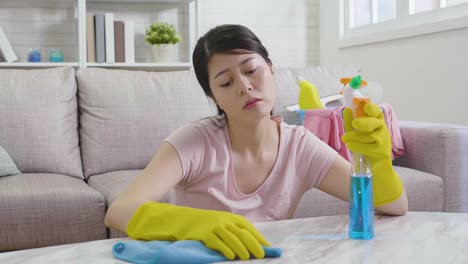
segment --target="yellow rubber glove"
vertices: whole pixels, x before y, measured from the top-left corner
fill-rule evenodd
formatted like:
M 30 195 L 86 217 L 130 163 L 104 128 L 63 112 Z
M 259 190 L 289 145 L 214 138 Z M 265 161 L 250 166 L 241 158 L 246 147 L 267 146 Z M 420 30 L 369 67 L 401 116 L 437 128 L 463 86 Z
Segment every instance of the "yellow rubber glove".
M 316 109 L 320 109 L 324 108 L 324 107 L 321 102 L 319 94 L 317 88 L 311 83 L 304 79 L 300 78 L 298 78 L 297 82 L 300 88 L 299 97 L 299 106 L 300 110 Z
M 398 199 L 401 195 L 403 191 L 403 185 L 398 175 L 394 170 L 392 163 L 392 148 L 390 135 L 387 127 L 385 123 L 383 114 L 379 106 L 373 103 L 369 103 L 364 106 L 364 110 L 367 116 L 357 118 L 353 120 L 353 114 L 352 109 L 348 108 L 344 109 L 344 123 L 346 134 L 341 138 L 348 148 L 353 152 L 362 154 L 367 157 L 370 163 L 373 176 L 373 180 L 374 206 L 378 206 L 390 203 Z
M 220 252 L 228 259 L 234 259 L 236 256 L 243 260 L 249 259 L 251 254 L 258 258 L 265 258 L 264 248 L 260 245 L 270 246 L 268 242 L 258 230 L 246 219 L 242 216 L 228 212 L 209 210 L 205 210 L 154 202 L 146 202 L 140 206 L 132 217 L 127 227 L 127 235 L 133 239 L 146 240 L 164 240 L 168 241 L 185 240 L 195 240 L 202 241 L 207 247 Z

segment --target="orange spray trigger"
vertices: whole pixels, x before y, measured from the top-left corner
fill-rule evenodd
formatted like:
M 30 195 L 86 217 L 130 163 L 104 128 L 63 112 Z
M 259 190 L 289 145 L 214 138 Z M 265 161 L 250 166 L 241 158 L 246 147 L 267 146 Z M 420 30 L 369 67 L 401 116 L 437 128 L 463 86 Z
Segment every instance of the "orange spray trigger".
M 370 99 L 366 97 L 367 98 L 360 98 L 354 97 L 353 100 L 353 114 L 355 118 L 357 117 L 361 117 L 366 116 L 364 109 L 365 105 L 370 102 Z

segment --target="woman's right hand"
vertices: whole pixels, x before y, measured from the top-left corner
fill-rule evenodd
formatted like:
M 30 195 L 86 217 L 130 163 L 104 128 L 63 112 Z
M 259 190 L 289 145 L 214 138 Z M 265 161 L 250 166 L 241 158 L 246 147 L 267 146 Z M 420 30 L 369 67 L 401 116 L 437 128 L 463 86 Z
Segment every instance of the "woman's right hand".
M 173 188 L 182 179 L 182 164 L 176 151 L 171 144 L 164 142 L 152 160 L 143 171 L 140 176 L 135 179 L 125 191 L 121 193 L 108 209 L 105 219 L 106 226 L 125 232 L 132 238 L 148 240 L 186 240 L 190 239 L 202 241 L 207 247 L 219 251 L 228 259 L 233 259 L 237 256 L 242 259 L 248 259 L 251 254 L 258 258 L 264 258 L 264 251 L 262 245 L 268 245 L 266 239 L 242 216 L 226 212 L 196 209 L 165 204 L 156 202 L 161 200 L 163 196 Z
M 250 259 L 250 255 L 260 258 L 265 258 L 265 253 L 262 245 L 269 246 L 268 242 L 260 232 L 246 219 L 242 216 L 228 212 L 198 209 L 154 202 L 147 202 L 140 206 L 130 221 L 127 228 L 127 233 L 130 238 L 148 240 L 198 240 L 203 242 L 207 247 L 220 252 L 227 258 L 232 260 L 238 257 L 243 260 Z

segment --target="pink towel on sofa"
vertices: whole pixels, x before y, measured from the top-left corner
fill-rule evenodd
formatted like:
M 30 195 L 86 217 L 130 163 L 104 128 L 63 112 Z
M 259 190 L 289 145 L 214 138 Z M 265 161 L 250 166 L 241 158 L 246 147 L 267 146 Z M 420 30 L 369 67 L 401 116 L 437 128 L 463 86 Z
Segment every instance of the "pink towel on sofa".
M 344 128 L 342 116 L 343 107 L 328 109 L 322 109 L 308 110 L 304 111 L 304 117 L 303 126 L 314 134 L 338 152 L 341 156 L 351 162 L 351 156 L 350 152 L 341 140 L 341 138 L 344 133 Z M 404 147 L 396 115 L 390 104 L 384 103 L 379 104 L 384 114 L 385 121 L 390 132 L 392 143 L 392 152 L 393 158 L 401 157 L 404 153 Z
M 387 126 L 389 129 L 392 141 L 392 150 L 393 158 L 396 158 L 401 156 L 404 155 L 405 151 L 403 142 L 400 130 L 398 124 L 398 122 L 396 114 L 390 104 L 386 103 L 382 103 L 378 105 L 382 108 Z
M 334 149 L 343 157 L 349 161 L 351 161 L 351 156 L 350 151 L 346 148 L 345 144 L 341 141 L 341 137 L 344 133 L 344 128 L 342 119 L 341 108 L 336 108 L 334 109 L 323 109 L 307 110 L 305 111 L 304 120 L 303 126 L 314 134 Z

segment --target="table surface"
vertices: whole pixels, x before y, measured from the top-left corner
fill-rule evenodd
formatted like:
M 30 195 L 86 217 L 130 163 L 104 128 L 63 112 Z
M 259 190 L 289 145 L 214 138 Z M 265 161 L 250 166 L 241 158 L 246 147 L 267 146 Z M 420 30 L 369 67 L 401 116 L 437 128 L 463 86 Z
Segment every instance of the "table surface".
M 329 216 L 259 223 L 255 224 L 274 247 L 282 247 L 283 253 L 281 258 L 273 259 L 250 260 L 249 263 L 416 263 L 468 263 L 468 214 L 421 212 L 410 212 L 404 216 L 394 217 L 375 215 L 375 239 L 365 241 L 349 239 L 347 234 L 348 226 L 348 215 Z M 128 240 L 128 238 L 118 238 L 41 248 L 0 253 L 0 263 L 103 263 L 127 263 L 114 258 L 111 251 L 112 245 L 118 241 Z M 230 261 L 225 263 L 247 263 L 243 261 Z

